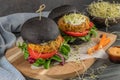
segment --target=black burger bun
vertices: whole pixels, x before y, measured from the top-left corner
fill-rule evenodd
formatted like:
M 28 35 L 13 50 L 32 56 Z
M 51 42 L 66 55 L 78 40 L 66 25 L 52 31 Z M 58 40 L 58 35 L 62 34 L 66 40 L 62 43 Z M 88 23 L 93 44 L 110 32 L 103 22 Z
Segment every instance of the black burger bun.
M 57 22 L 59 18 L 65 15 L 66 14 L 73 13 L 77 12 L 75 13 L 79 12 L 77 8 L 75 6 L 71 5 L 64 5 L 57 7 L 52 10 L 49 14 L 48 17 L 52 19 L 56 22 Z
M 57 35 L 61 35 L 60 34 L 57 24 L 51 19 L 43 17 L 42 16 L 40 21 L 39 18 L 40 17 L 36 17 L 32 18 L 26 21 L 23 25 L 21 29 L 21 35 L 24 41 L 28 43 L 31 43 L 38 44 L 54 40 L 59 36 Z

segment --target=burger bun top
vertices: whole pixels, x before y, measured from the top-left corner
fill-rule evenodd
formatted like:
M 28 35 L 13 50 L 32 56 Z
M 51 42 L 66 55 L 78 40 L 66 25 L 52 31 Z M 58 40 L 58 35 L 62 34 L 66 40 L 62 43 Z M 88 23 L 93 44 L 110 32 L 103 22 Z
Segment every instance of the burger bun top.
M 49 14 L 48 17 L 52 19 L 53 19 L 56 23 L 58 19 L 66 14 L 72 13 L 76 13 L 79 12 L 77 8 L 75 6 L 71 5 L 64 5 L 57 7 L 52 10 Z
M 26 21 L 23 25 L 21 29 L 21 35 L 24 41 L 28 43 L 31 43 L 38 44 L 54 40 L 59 36 L 57 35 L 61 35 L 60 34 L 57 24 L 51 19 L 45 17 L 41 17 L 41 20 L 39 20 L 39 17 L 36 17 L 32 18 Z

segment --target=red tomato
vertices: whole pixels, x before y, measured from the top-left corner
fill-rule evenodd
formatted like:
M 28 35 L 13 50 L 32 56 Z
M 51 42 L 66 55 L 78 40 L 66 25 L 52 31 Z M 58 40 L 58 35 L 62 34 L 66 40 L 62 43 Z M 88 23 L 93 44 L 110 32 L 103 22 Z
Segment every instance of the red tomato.
M 65 31 L 65 33 L 71 36 L 77 37 L 81 37 L 87 35 L 89 31 L 90 30 L 87 30 L 83 32 L 77 32 Z M 95 26 L 94 25 L 93 22 L 90 22 L 89 25 L 91 27 Z
M 81 37 L 87 35 L 89 31 L 87 30 L 83 32 L 77 32 L 65 31 L 65 33 L 71 36 L 77 37 Z
M 92 23 L 91 21 L 89 24 L 90 27 L 93 27 L 94 25 L 93 21 Z
M 53 56 L 58 52 L 56 51 L 55 51 L 47 53 L 39 53 L 36 51 L 31 50 L 33 49 L 28 48 L 28 52 L 29 52 L 31 58 L 38 59 L 38 58 L 47 59 Z

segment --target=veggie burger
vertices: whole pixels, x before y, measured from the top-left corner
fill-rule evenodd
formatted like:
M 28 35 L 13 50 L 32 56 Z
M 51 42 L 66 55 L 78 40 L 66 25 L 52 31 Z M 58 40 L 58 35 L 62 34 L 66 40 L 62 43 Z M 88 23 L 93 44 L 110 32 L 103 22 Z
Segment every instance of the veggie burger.
M 24 54 L 24 58 L 32 64 L 32 65 L 37 66 L 44 66 L 44 68 L 49 68 L 51 64 L 51 63 L 56 61 L 62 63 L 60 64 L 64 64 L 65 59 L 67 59 L 68 54 L 70 51 L 69 45 L 66 44 L 64 40 L 60 34 L 57 24 L 51 19 L 43 17 L 42 16 L 40 21 L 39 18 L 40 17 L 34 17 L 36 18 L 32 18 L 26 21 L 23 25 L 21 29 L 21 35 L 24 41 L 22 44 L 19 44 L 19 48 L 21 48 Z
M 90 40 L 93 34 L 95 36 L 97 32 L 96 33 L 96 29 L 93 23 L 91 22 L 90 21 L 88 17 L 84 15 L 79 12 L 78 13 L 75 7 L 74 9 L 73 7 L 75 6 L 71 7 L 67 6 L 68 9 L 68 7 L 76 10 L 74 10 L 73 12 L 71 12 L 69 11 L 70 9 L 63 14 L 64 13 L 60 14 L 63 16 L 59 16 L 59 20 L 58 18 L 57 23 L 62 35 L 67 42 L 68 40 L 68 43 L 76 44 L 80 44 L 84 42 L 90 41 Z M 52 15 L 53 17 L 54 15 L 53 13 L 58 10 L 61 10 L 63 7 L 63 6 L 60 6 L 60 7 L 53 9 L 51 13 L 50 14 L 50 19 Z M 64 8 L 66 8 L 66 6 L 64 6 Z M 76 11 L 76 12 L 74 12 L 74 11 Z

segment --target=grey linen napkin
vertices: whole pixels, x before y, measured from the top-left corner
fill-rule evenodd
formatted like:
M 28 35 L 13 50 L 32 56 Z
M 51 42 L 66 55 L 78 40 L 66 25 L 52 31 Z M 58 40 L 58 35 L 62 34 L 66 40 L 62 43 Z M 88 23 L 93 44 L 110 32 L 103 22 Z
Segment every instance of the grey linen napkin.
M 16 40 L 16 36 L 12 33 L 16 32 L 20 32 L 21 27 L 24 22 L 30 18 L 37 16 L 38 16 L 38 14 L 32 13 L 17 13 L 15 14 L 9 15 L 4 17 L 0 17 L 0 80 L 24 80 L 26 79 L 22 76 L 20 72 L 15 69 L 14 66 L 13 66 L 9 63 L 4 55 L 5 55 L 5 53 L 6 49 L 10 48 L 15 42 Z

